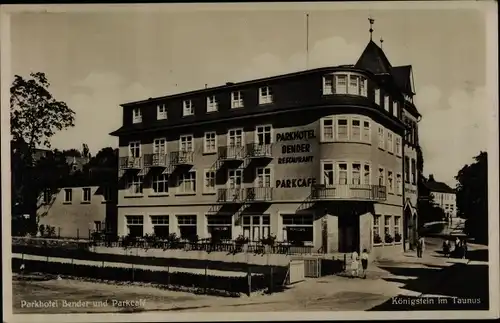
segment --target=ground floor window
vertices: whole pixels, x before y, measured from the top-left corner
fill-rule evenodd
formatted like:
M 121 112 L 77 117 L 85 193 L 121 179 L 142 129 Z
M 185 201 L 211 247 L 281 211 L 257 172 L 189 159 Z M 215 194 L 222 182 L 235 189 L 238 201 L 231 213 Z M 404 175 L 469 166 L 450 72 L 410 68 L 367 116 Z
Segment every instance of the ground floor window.
M 401 216 L 395 216 L 394 219 L 394 240 L 395 242 L 399 242 L 402 240 L 401 233 Z
M 384 218 L 384 242 L 387 243 L 391 243 L 393 242 L 393 238 L 391 230 L 391 218 L 393 218 L 389 215 L 385 215 Z
M 144 220 L 143 216 L 126 216 L 127 230 L 128 234 L 131 236 L 137 237 L 141 237 L 144 235 L 143 228 L 144 224 Z
M 218 238 L 222 240 L 232 240 L 232 215 L 225 216 L 215 215 L 207 215 L 207 227 L 210 237 L 214 238 Z
M 283 240 L 293 243 L 313 243 L 313 215 L 306 215 L 288 214 L 282 216 L 283 224 Z
M 380 216 L 378 215 L 374 215 L 373 230 L 373 235 L 372 233 L 373 238 L 373 242 L 374 244 L 378 244 L 382 243 L 382 241 L 380 235 Z
M 164 239 L 168 237 L 169 233 L 169 216 L 167 215 L 154 215 L 152 216 L 151 217 L 151 222 L 153 226 L 154 234 L 156 237 Z
M 260 241 L 260 239 L 269 237 L 270 233 L 270 215 L 243 215 L 243 235 L 251 241 Z
M 178 215 L 177 217 L 178 223 L 178 227 L 181 239 L 185 239 L 187 240 L 191 239 L 197 235 L 197 219 L 196 215 Z

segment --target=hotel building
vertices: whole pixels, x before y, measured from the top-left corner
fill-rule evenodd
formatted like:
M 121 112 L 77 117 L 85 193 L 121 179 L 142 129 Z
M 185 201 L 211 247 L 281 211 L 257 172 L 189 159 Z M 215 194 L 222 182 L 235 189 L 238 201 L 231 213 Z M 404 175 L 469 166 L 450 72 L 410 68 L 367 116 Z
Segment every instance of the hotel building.
M 371 40 L 355 65 L 320 68 L 255 80 L 123 104 L 123 126 L 111 134 L 119 137 L 118 235 L 144 235 L 150 233 L 163 236 L 173 232 L 185 239 L 193 237 L 208 238 L 216 229 L 224 239 L 234 239 L 241 235 L 256 241 L 273 233 L 278 240 L 312 246 L 313 253 L 345 253 L 365 248 L 376 254 L 401 250 L 415 238 L 416 173 L 417 121 L 420 116 L 413 103 L 413 87 L 411 66 L 392 67 L 381 48 Z
M 430 193 L 433 198 L 434 203 L 438 206 L 444 211 L 446 218 L 447 222 L 453 222 L 457 218 L 456 197 L 456 193 L 454 189 L 449 186 L 445 183 L 436 181 L 434 178 L 433 174 L 430 174 L 428 179 L 425 183 L 426 188 L 428 189 Z

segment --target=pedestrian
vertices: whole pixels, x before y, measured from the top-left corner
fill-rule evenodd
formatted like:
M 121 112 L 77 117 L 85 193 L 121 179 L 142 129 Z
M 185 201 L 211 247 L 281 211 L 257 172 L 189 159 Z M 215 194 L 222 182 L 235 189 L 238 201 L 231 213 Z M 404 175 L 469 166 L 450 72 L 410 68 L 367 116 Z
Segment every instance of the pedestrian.
M 454 253 L 454 257 L 460 257 L 461 255 L 461 242 L 459 238 L 457 237 L 456 236 L 455 243 L 455 247 L 453 253 Z
M 449 242 L 447 239 L 443 241 L 443 252 L 446 258 L 447 256 L 448 258 L 450 251 L 450 247 Z
M 467 242 L 465 238 L 462 241 L 462 259 L 466 259 L 467 255 Z
M 353 278 L 358 276 L 359 268 L 359 256 L 357 251 L 356 250 L 352 253 L 351 258 L 351 277 Z
M 361 260 L 363 275 L 363 279 L 366 279 L 366 269 L 367 271 L 369 257 L 367 249 L 363 249 L 363 251 L 361 255 Z
M 421 236 L 418 241 L 417 244 L 417 256 L 418 258 L 422 258 L 424 249 L 425 249 L 425 243 L 424 238 L 425 237 Z

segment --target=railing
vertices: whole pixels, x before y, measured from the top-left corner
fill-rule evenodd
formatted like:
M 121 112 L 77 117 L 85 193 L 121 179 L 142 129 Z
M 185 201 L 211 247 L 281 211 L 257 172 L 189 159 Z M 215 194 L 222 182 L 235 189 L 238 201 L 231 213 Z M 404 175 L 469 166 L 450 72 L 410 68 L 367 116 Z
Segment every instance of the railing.
M 263 202 L 267 201 L 271 201 L 273 196 L 273 188 L 271 187 L 251 187 L 245 189 L 245 200 L 249 202 L 257 202 L 261 201 Z
M 377 185 L 355 184 L 335 184 L 330 186 L 322 185 L 314 185 L 311 189 L 311 196 L 313 200 L 347 199 L 360 200 L 386 200 L 386 187 Z
M 235 202 L 239 202 L 243 201 L 243 188 L 220 188 L 219 190 L 218 188 L 217 201 L 219 202 L 228 203 Z
M 194 156 L 194 152 L 192 151 L 175 151 L 170 153 L 170 163 L 173 165 L 192 164 L 193 162 Z
M 251 144 L 247 144 L 246 153 L 247 153 L 247 157 L 252 158 L 272 158 L 272 148 L 271 144 L 267 144 L 249 143 Z
M 156 167 L 166 167 L 167 165 L 167 155 L 162 153 L 153 153 L 155 154 L 150 154 L 144 155 L 144 164 L 145 166 Z
M 142 167 L 142 157 L 138 157 L 126 156 L 124 157 L 120 157 L 120 169 L 141 169 Z
M 240 160 L 244 158 L 245 156 L 244 152 L 245 148 L 244 146 L 220 146 L 222 147 L 218 147 L 218 159 L 221 160 Z

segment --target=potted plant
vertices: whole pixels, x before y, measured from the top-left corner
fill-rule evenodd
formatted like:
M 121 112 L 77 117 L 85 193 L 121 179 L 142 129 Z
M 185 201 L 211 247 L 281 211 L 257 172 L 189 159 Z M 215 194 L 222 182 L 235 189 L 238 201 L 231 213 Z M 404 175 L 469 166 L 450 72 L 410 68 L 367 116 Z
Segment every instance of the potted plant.
M 402 238 L 401 234 L 400 233 L 396 233 L 394 239 L 395 242 L 401 242 Z
M 392 243 L 394 240 L 392 236 L 388 233 L 385 234 L 385 240 L 384 238 L 385 243 Z
M 261 243 L 264 245 L 265 251 L 266 253 L 270 253 L 271 249 L 275 246 L 276 242 L 276 236 L 272 234 L 269 235 L 261 239 Z
M 240 235 L 234 240 L 237 252 L 241 252 L 246 250 L 244 250 L 245 245 L 248 245 L 249 241 L 249 238 L 247 237 L 242 236 L 244 235 Z
M 382 240 L 379 234 L 375 234 L 374 239 L 374 244 L 381 244 L 382 242 Z

